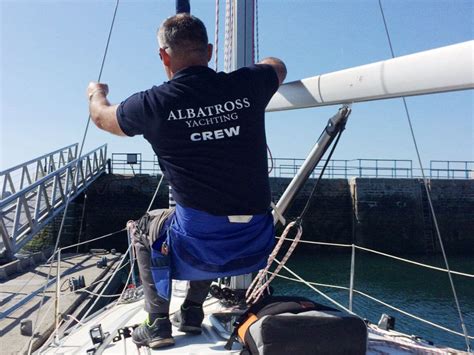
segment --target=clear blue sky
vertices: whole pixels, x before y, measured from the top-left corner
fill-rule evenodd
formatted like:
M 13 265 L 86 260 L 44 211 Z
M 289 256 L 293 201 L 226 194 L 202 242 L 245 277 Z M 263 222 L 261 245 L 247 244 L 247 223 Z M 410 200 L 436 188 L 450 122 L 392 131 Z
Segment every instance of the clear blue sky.
M 81 140 L 88 113 L 85 90 L 89 80 L 96 80 L 115 1 L 43 1 L 1 0 L 1 169 L 6 168 L 55 149 Z M 288 81 L 387 59 L 390 55 L 377 0 L 291 1 L 269 1 L 259 0 L 260 55 L 281 57 L 288 66 Z M 110 85 L 110 100 L 116 104 L 133 93 L 166 81 L 157 52 L 155 31 L 164 18 L 173 14 L 175 0 L 121 1 L 102 81 Z M 474 1 L 468 0 L 384 0 L 383 4 L 396 56 L 474 39 Z M 474 92 L 468 91 L 407 98 L 424 163 L 431 159 L 474 160 Z M 356 104 L 344 135 L 334 157 L 338 159 L 367 158 L 386 158 L 415 159 L 414 149 L 400 98 L 375 102 Z M 267 114 L 268 141 L 275 157 L 305 157 L 319 135 L 328 117 L 336 111 L 335 107 Z M 86 143 L 86 152 L 104 143 L 109 143 L 109 152 L 142 152 L 145 157 L 152 157 L 152 150 L 141 137 L 129 138 L 114 137 L 91 126 Z M 204 20 L 208 28 L 210 42 L 214 41 L 214 1 L 194 0 L 191 4 L 193 13 Z M 221 14 L 224 15 L 224 0 L 221 0 Z M 219 43 L 223 44 L 223 27 Z

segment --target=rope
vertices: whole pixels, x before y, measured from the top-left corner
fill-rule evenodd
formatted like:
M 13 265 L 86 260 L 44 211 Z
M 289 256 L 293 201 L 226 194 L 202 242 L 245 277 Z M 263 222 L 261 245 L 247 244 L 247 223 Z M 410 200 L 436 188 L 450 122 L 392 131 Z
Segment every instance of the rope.
M 276 260 L 276 257 L 285 239 L 289 232 L 293 227 L 297 227 L 297 233 L 294 239 L 282 260 L 282 263 L 278 265 L 274 272 L 276 274 L 277 274 L 289 258 L 296 247 L 301 236 L 303 232 L 302 227 L 295 222 L 290 222 L 287 226 L 281 236 L 280 239 L 270 255 L 267 262 L 267 266 L 262 270 L 260 270 L 258 274 L 254 279 L 249 287 L 246 292 L 246 301 L 248 304 L 252 304 L 258 301 L 264 291 L 275 277 L 274 274 L 263 283 L 263 281 L 267 274 L 269 269 L 274 261 Z M 260 286 L 256 286 L 260 284 Z
M 398 308 L 390 305 L 378 299 L 363 292 L 353 289 L 354 292 L 372 300 L 385 306 L 417 320 L 425 323 L 437 328 L 441 329 L 450 333 L 455 334 L 460 336 L 464 336 L 464 334 L 459 332 L 454 331 L 450 329 L 439 325 L 430 321 L 426 320 L 422 318 L 409 313 Z M 467 335 L 468 338 L 474 339 L 474 337 Z
M 354 243 L 354 247 L 358 249 L 373 253 L 390 258 L 412 264 L 437 271 L 448 272 L 448 270 L 430 265 L 399 257 L 395 256 L 375 250 L 356 245 Z M 353 246 L 350 244 L 345 244 L 324 242 L 301 240 L 298 242 L 309 244 L 329 246 L 334 246 L 339 247 L 350 248 Z M 465 273 L 456 271 L 450 270 L 451 273 L 461 276 L 472 278 L 474 278 L 474 274 Z M 287 241 L 291 241 L 294 239 L 286 238 Z M 278 239 L 281 237 L 275 237 Z
M 66 296 L 68 295 L 78 293 L 76 292 L 86 291 L 86 289 L 98 284 L 106 282 L 105 280 L 97 280 L 89 285 L 82 288 L 80 288 L 74 291 L 66 292 L 65 292 L 66 290 L 63 291 L 61 285 L 61 296 Z M 122 270 L 124 268 L 131 263 L 127 262 L 120 267 L 118 271 Z M 70 281 L 67 278 L 63 284 L 64 286 L 64 283 Z
M 88 316 L 90 312 L 94 307 L 103 295 L 109 284 L 111 283 L 119 269 L 119 268 L 124 260 L 125 260 L 125 256 L 130 253 L 131 249 L 131 245 L 130 245 L 127 250 L 122 257 L 117 268 L 114 271 L 110 277 L 107 283 L 103 288 L 101 292 L 98 296 L 96 300 L 94 302 L 88 309 L 85 313 L 84 316 L 80 317 L 82 322 Z M 131 267 L 132 271 L 133 267 Z
M 162 182 L 164 177 L 164 175 L 162 174 L 156 189 L 148 207 L 146 212 L 148 213 L 150 210 L 156 197 Z
M 89 240 L 76 244 L 61 248 L 61 250 L 63 250 L 68 249 L 81 244 L 85 244 L 93 241 L 102 239 L 116 234 L 125 230 L 125 227 L 124 229 L 105 235 Z M 35 276 L 39 275 L 40 272 L 35 270 L 31 270 L 32 274 L 26 282 L 15 292 L 13 293 L 18 294 L 20 294 L 26 286 L 30 285 L 29 284 Z M 43 267 L 48 265 L 48 263 L 51 268 L 51 262 L 52 262 L 57 251 L 56 252 L 48 258 L 45 263 L 39 266 L 39 267 Z M 45 287 L 46 285 L 42 286 Z
M 87 198 L 87 193 L 84 194 L 84 199 L 82 212 L 81 217 L 81 223 L 78 236 L 78 242 L 80 242 L 81 234 L 82 236 L 83 225 L 85 213 Z M 76 252 L 77 254 L 79 251 L 79 245 L 77 245 Z
M 100 82 L 107 54 L 113 28 L 120 0 L 117 0 L 115 6 L 112 20 L 109 31 L 98 77 L 98 82 Z M 79 164 L 81 159 L 84 146 L 90 124 L 91 118 L 90 114 L 89 114 L 84 132 L 82 139 L 78 156 L 76 163 L 75 171 L 73 181 L 77 181 L 78 171 Z M 53 255 L 55 255 L 58 248 L 61 236 L 64 226 L 69 204 L 71 199 L 72 193 L 67 195 L 63 214 L 54 249 Z M 35 326 L 33 334 L 30 338 L 28 342 L 28 355 L 31 354 L 34 336 L 38 328 Z M 46 293 L 46 286 L 43 291 L 39 309 L 43 306 L 44 301 Z M 51 274 L 52 267 L 50 263 L 50 266 L 46 280 L 45 286 L 48 284 Z M 35 325 L 39 319 L 39 311 L 35 321 Z
M 246 302 L 249 304 L 253 304 L 258 301 L 271 282 L 276 277 L 273 275 L 264 282 L 262 281 L 267 278 L 268 271 L 276 257 L 291 228 L 296 226 L 297 230 L 297 233 L 281 262 L 274 271 L 275 275 L 278 273 L 287 261 L 293 252 L 301 237 L 303 232 L 302 225 L 303 218 L 309 208 L 310 203 L 314 196 L 317 190 L 318 184 L 322 178 L 329 162 L 338 144 L 340 138 L 345 127 L 345 120 L 335 129 L 338 129 L 336 138 L 325 163 L 306 203 L 299 217 L 297 217 L 296 221 L 292 222 L 286 227 L 273 251 L 272 252 L 269 257 L 265 269 L 259 271 L 259 272 L 252 282 L 246 293 Z M 351 112 L 348 108 L 347 115 Z
M 323 242 L 304 240 L 300 240 L 301 243 L 313 244 L 318 245 L 335 246 L 339 247 L 350 248 L 352 247 L 352 244 L 345 244 L 337 243 Z M 291 241 L 292 239 L 287 238 L 288 241 Z M 279 237 L 275 237 L 278 239 L 279 239 Z
M 312 200 L 316 192 L 320 182 L 321 181 L 325 171 L 337 146 L 343 131 L 344 127 L 339 132 L 334 143 L 322 169 L 317 180 L 314 185 L 310 195 L 306 202 L 305 206 L 303 210 L 298 218 L 301 224 L 302 223 L 304 215 L 308 212 L 311 200 Z
M 355 245 L 354 244 L 355 248 L 373 253 L 387 257 L 397 260 L 416 265 L 430 269 L 454 274 L 467 277 L 474 278 L 474 274 L 462 273 L 463 272 L 454 271 L 437 267 L 425 264 L 395 256 L 378 251 L 366 248 L 359 246 Z
M 297 274 L 287 267 L 287 266 L 283 265 L 283 268 L 298 279 L 301 282 L 308 286 L 308 287 L 312 289 L 332 303 L 338 307 L 351 314 L 355 314 L 355 313 L 351 311 L 335 300 L 328 296 L 323 292 L 319 290 L 311 284 L 302 278 Z M 275 259 L 275 260 L 279 265 L 280 263 L 279 261 Z
M 459 301 L 454 283 L 452 277 L 446 253 L 444 248 L 444 244 L 442 239 L 432 201 L 428 186 L 427 178 L 424 173 L 424 168 L 422 163 L 420 154 L 411 119 L 405 97 L 402 97 L 403 104 L 410 130 L 416 153 L 421 172 L 425 190 L 426 190 L 427 197 L 437 236 L 448 274 L 449 281 L 454 298 L 458 315 L 460 320 L 462 330 L 464 334 L 467 349 L 468 353 L 471 349 L 467 328 L 464 321 Z M 391 52 L 392 58 L 395 58 L 395 56 L 390 36 L 381 1 L 379 0 L 378 2 L 383 21 L 386 34 Z
M 72 248 L 76 246 L 89 243 L 106 238 L 122 232 L 126 230 L 126 228 L 124 228 L 117 231 L 107 234 L 91 239 L 86 240 L 82 242 L 77 243 L 64 247 L 61 248 L 61 251 Z
M 124 295 L 127 290 L 127 286 L 130 280 L 131 276 L 134 271 L 134 266 L 132 263 L 127 279 L 125 283 L 125 287 L 122 290 L 122 292 L 117 300 L 113 306 L 102 314 L 102 318 L 101 319 L 103 319 L 115 309 L 120 303 Z M 83 325 L 87 321 L 85 317 L 89 314 L 86 311 L 86 314 L 82 317 L 80 321 L 76 319 L 77 323 L 74 329 L 72 329 L 68 336 L 71 336 L 77 330 L 77 326 L 79 325 Z M 98 299 L 105 296 L 103 294 L 99 294 Z M 129 247 L 127 251 L 130 253 L 131 248 Z M 96 323 L 100 323 L 100 319 L 99 318 Z M 110 279 L 111 281 L 113 278 L 113 274 Z M 64 337 L 63 340 L 64 340 L 68 337 Z M 105 286 L 104 288 L 104 289 L 108 286 Z M 125 253 L 124 256 L 126 255 Z M 91 309 L 90 307 L 89 310 Z
M 74 316 L 69 314 L 65 316 L 67 316 L 67 317 L 72 319 L 78 323 L 78 324 L 83 325 L 85 324 L 83 323 Z
M 326 284 L 313 282 L 307 281 L 308 283 L 315 286 L 324 287 L 337 289 L 349 291 L 350 289 L 347 287 L 335 285 Z M 275 274 L 275 276 L 284 279 L 300 283 L 304 283 L 303 282 L 296 278 L 293 278 L 288 276 L 284 276 L 279 274 Z M 269 273 L 273 274 L 272 272 Z
M 109 295 L 104 295 L 104 293 L 110 284 L 113 280 L 117 272 L 122 269 L 123 266 L 121 266 L 126 256 L 130 250 L 130 246 L 125 253 L 124 253 L 119 262 L 117 266 L 105 285 L 104 285 L 100 294 L 91 293 L 93 294 L 93 295 L 98 296 L 96 300 L 93 303 L 87 310 L 79 323 L 79 324 L 83 324 L 82 321 L 86 318 L 89 313 L 95 306 L 99 300 L 103 297 L 107 297 Z M 53 332 L 53 334 L 57 332 L 58 332 L 59 328 L 60 325 L 58 325 Z M 92 293 L 90 291 L 86 289 L 82 289 L 81 292 Z M 117 296 L 112 296 L 115 297 Z
M 47 315 L 49 315 L 49 312 L 54 304 L 52 301 L 46 309 L 40 321 L 39 319 L 39 325 L 42 325 L 45 320 Z M 26 343 L 25 344 L 20 351 L 19 354 L 23 354 L 26 349 L 30 349 L 30 342 Z M 37 314 L 40 314 L 42 310 L 42 307 L 39 307 L 38 310 Z M 36 325 L 33 334 L 33 335 L 36 333 L 37 329 Z
M 94 296 L 96 296 L 100 298 L 113 298 L 121 296 L 122 293 L 118 294 L 107 295 L 95 293 L 86 289 L 84 289 L 77 292 L 84 292 Z
M 271 164 L 269 169 L 268 170 L 268 174 L 269 174 L 273 171 L 274 167 L 274 163 L 272 153 L 268 144 L 267 145 L 267 149 L 269 156 Z
M 412 318 L 420 321 L 440 329 L 456 335 L 463 336 L 463 333 L 458 332 L 429 321 L 393 306 L 382 301 L 361 291 L 353 289 L 353 293 L 354 292 L 362 296 L 372 300 L 385 306 L 401 313 Z M 326 284 L 311 282 L 307 281 L 308 284 L 316 286 L 323 287 L 331 288 L 348 291 L 350 290 L 350 288 L 342 286 Z M 277 277 L 291 281 L 301 283 L 306 283 L 298 279 L 278 274 L 275 274 Z M 469 336 L 470 339 L 474 339 L 474 337 Z
M 255 62 L 259 63 L 259 24 L 258 20 L 259 20 L 258 4 L 258 0 L 255 0 L 255 15 L 254 17 L 255 21 L 255 25 L 254 29 L 255 33 L 255 41 L 254 46 L 256 54 Z
M 215 29 L 214 48 L 214 54 L 215 70 L 217 73 L 218 69 L 218 54 L 219 34 L 219 13 L 220 1 L 216 0 L 215 5 L 216 9 L 215 16 Z
M 230 72 L 231 70 L 232 44 L 233 38 L 233 20 L 232 16 L 233 8 L 232 0 L 226 0 L 225 19 L 225 27 L 224 50 L 224 72 Z
M 49 342 L 52 337 L 58 330 L 63 323 L 62 321 L 53 331 L 46 342 L 45 340 L 44 344 L 36 351 L 41 354 L 41 351 Z M 68 314 L 67 317 L 73 319 L 76 323 L 76 325 L 80 325 L 83 326 L 86 324 L 72 315 Z M 126 282 L 125 285 L 127 285 L 132 271 L 132 267 L 130 271 Z M 120 270 L 125 266 L 129 264 L 128 262 L 118 269 Z M 122 295 L 127 288 L 125 286 L 121 294 Z M 72 334 L 74 330 L 74 328 L 68 335 L 68 336 Z M 107 297 L 107 295 L 104 295 L 100 296 L 99 294 L 99 297 Z M 48 312 L 51 307 L 53 303 L 48 307 Z M 64 341 L 67 337 L 67 336 L 61 339 Z M 111 308 L 112 310 L 116 305 L 116 304 Z M 116 301 L 119 302 L 120 298 Z M 109 314 L 110 311 L 105 314 Z M 89 285 L 92 286 L 93 284 Z M 99 281 L 102 282 L 104 281 Z

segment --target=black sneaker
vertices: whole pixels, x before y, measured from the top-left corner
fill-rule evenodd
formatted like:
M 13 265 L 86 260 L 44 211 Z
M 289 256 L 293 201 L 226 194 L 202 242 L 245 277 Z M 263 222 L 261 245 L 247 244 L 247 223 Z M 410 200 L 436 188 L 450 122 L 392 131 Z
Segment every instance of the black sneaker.
M 171 322 L 180 331 L 193 334 L 199 334 L 202 332 L 201 325 L 204 318 L 204 314 L 202 306 L 193 306 L 185 307 L 181 306 L 180 310 L 173 315 Z
M 147 346 L 151 348 L 157 348 L 174 345 L 175 343 L 171 330 L 171 324 L 168 318 L 164 318 L 156 319 L 153 324 L 150 325 L 147 317 L 147 320 L 136 328 L 135 329 L 132 334 L 132 339 L 135 344 L 139 346 Z

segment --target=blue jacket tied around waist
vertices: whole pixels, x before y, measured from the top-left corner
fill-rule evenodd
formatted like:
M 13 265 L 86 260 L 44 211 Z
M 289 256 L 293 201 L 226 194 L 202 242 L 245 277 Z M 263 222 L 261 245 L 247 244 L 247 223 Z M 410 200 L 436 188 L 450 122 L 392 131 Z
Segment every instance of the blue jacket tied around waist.
M 268 256 L 274 245 L 274 234 L 273 219 L 269 210 L 266 214 L 255 215 L 246 223 L 230 222 L 228 216 L 216 216 L 190 208 L 187 208 L 177 205 L 175 213 L 165 224 L 159 239 L 153 245 L 153 257 L 159 257 L 162 243 L 166 241 L 169 250 L 171 279 L 186 280 L 205 280 L 220 277 L 238 275 L 256 271 L 266 266 Z

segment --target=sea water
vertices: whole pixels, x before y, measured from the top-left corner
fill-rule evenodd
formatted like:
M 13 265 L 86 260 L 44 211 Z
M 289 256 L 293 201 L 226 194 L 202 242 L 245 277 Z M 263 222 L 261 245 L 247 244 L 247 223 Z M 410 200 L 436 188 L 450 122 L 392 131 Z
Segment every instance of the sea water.
M 402 310 L 456 331 L 462 333 L 461 325 L 447 273 L 428 269 L 360 251 L 355 252 L 355 267 L 354 288 Z M 426 340 L 432 341 L 435 345 L 443 345 L 465 350 L 466 346 L 464 338 L 438 329 L 402 314 L 355 293 L 353 295 L 353 311 L 373 323 L 377 323 L 383 312 L 396 318 L 395 329 L 406 334 L 419 336 Z M 351 259 L 351 254 L 326 254 L 319 252 L 304 251 L 296 253 L 287 264 L 289 268 L 307 281 L 349 287 Z M 474 278 L 452 275 L 466 326 L 470 335 L 474 335 Z M 289 294 L 306 296 L 326 305 L 331 305 L 328 301 L 304 284 L 278 278 L 272 283 L 276 294 Z M 448 257 L 450 268 L 457 271 L 474 274 L 474 257 L 462 256 Z M 317 288 L 344 305 L 348 308 L 349 296 L 348 291 L 321 287 Z M 443 268 L 444 263 L 441 256 L 423 257 L 405 256 L 405 258 Z M 291 276 L 288 272 L 282 271 L 282 275 Z M 474 340 L 470 344 L 474 347 Z

